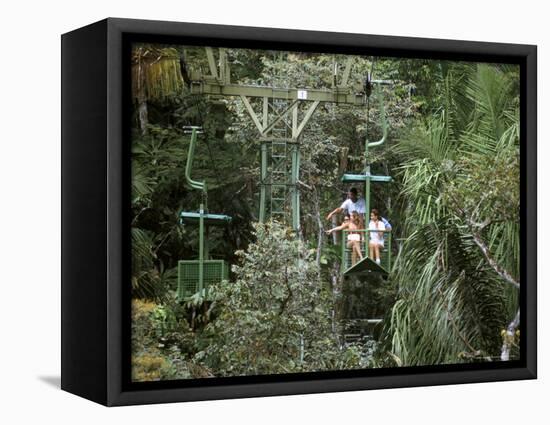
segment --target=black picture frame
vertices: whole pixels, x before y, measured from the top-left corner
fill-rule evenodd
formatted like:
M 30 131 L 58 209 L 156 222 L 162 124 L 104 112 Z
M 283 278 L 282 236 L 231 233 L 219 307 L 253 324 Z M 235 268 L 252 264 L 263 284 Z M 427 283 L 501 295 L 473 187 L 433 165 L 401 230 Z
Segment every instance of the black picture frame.
M 525 45 L 336 33 L 109 18 L 62 35 L 62 375 L 61 388 L 107 406 L 372 389 L 527 379 L 535 379 L 537 375 L 536 271 L 537 255 L 536 239 L 537 53 L 536 45 Z M 383 369 L 139 383 L 131 383 L 129 377 L 130 358 L 129 201 L 129 45 L 135 41 L 325 52 L 389 56 L 511 63 L 520 64 L 521 214 L 521 306 L 522 316 L 521 361 Z

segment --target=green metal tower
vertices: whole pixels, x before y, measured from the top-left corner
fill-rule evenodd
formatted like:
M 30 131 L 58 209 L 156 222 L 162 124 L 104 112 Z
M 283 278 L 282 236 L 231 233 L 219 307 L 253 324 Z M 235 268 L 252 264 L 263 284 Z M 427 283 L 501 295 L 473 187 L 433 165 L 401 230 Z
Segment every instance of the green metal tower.
M 334 67 L 332 88 L 322 89 L 235 84 L 231 83 L 230 66 L 225 49 L 219 48 L 216 60 L 214 49 L 205 47 L 208 62 L 209 75 L 192 69 L 189 75 L 189 86 L 191 93 L 218 96 L 239 97 L 257 129 L 260 148 L 260 194 L 259 217 L 260 222 L 272 219 L 288 222 L 295 231 L 300 228 L 300 192 L 299 188 L 300 158 L 300 144 L 303 131 L 319 104 L 324 103 L 344 104 L 361 106 L 366 104 L 366 96 L 361 85 L 353 86 L 348 82 L 354 58 L 349 56 L 340 73 L 338 66 Z

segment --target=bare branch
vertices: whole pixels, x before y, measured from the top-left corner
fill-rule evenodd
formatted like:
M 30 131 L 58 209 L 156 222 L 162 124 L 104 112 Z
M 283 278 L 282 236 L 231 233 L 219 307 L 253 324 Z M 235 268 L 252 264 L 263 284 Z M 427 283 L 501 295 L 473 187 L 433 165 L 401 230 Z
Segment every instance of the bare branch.
M 518 280 L 514 279 L 511 274 L 498 264 L 492 256 L 489 251 L 489 249 L 479 234 L 471 228 L 474 241 L 481 251 L 487 261 L 494 271 L 502 278 L 508 283 L 518 289 L 520 288 L 520 284 Z
M 510 358 L 510 352 L 513 345 L 515 341 L 515 334 L 518 327 L 520 323 L 520 310 L 518 309 L 517 313 L 512 322 L 510 323 L 505 331 L 503 331 L 503 343 L 501 351 L 501 357 L 500 357 L 502 361 L 508 361 Z
M 489 219 L 484 220 L 486 221 L 480 222 L 476 222 L 472 219 L 468 219 L 468 222 L 471 228 L 472 227 L 478 229 L 478 231 L 481 231 L 488 226 L 493 223 L 493 221 Z
M 518 289 L 520 288 L 520 284 L 519 280 L 514 279 L 510 273 L 498 264 L 491 254 L 489 248 L 481 236 L 480 232 L 492 222 L 488 219 L 480 223 L 475 222 L 472 217 L 462 208 L 455 198 L 451 196 L 455 209 L 459 211 L 460 214 L 466 222 L 472 234 L 474 241 L 491 267 L 504 281 Z
M 314 190 L 314 187 L 310 186 L 302 181 L 300 180 L 298 180 L 297 183 L 302 186 L 308 189 L 309 190 Z

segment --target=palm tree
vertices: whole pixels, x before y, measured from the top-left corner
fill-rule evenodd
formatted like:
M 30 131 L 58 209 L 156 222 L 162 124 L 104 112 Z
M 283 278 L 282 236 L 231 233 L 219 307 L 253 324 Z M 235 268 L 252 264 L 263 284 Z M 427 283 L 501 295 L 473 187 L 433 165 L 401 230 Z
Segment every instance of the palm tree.
M 401 195 L 406 207 L 404 233 L 409 236 L 403 243 L 393 269 L 398 298 L 393 308 L 388 333 L 392 352 L 399 364 L 410 365 L 454 363 L 476 359 L 509 358 L 519 320 L 518 299 L 519 277 L 519 165 L 518 94 L 516 90 L 517 70 L 483 64 L 473 65 L 460 64 L 447 70 L 440 78 L 444 106 L 410 132 L 397 146 L 398 153 L 404 157 L 399 176 L 403 184 Z M 508 337 L 501 339 L 501 329 Z
M 137 104 L 140 127 L 143 134 L 145 134 L 148 122 L 148 111 L 147 102 L 154 99 L 159 100 L 171 95 L 179 93 L 183 89 L 184 84 L 180 68 L 180 56 L 175 48 L 161 48 L 146 44 L 141 44 L 136 46 L 132 50 L 132 95 Z

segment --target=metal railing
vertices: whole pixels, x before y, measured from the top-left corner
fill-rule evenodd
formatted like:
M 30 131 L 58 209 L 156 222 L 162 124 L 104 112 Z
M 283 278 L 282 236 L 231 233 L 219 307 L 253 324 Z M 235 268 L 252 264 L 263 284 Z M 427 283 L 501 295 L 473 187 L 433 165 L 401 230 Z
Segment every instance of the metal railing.
M 370 232 L 381 232 L 385 234 L 383 235 L 384 241 L 384 246 L 380 248 L 380 258 L 381 262 L 380 264 L 388 273 L 391 268 L 391 251 L 392 237 L 391 230 L 376 230 L 363 229 L 359 230 L 342 230 L 342 269 L 344 272 L 354 265 L 352 262 L 352 248 L 347 246 L 348 244 L 348 234 L 359 234 L 361 238 L 359 242 L 363 258 L 369 256 L 369 248 Z M 358 257 L 356 262 L 361 261 Z M 372 258 L 373 262 L 376 259 Z

